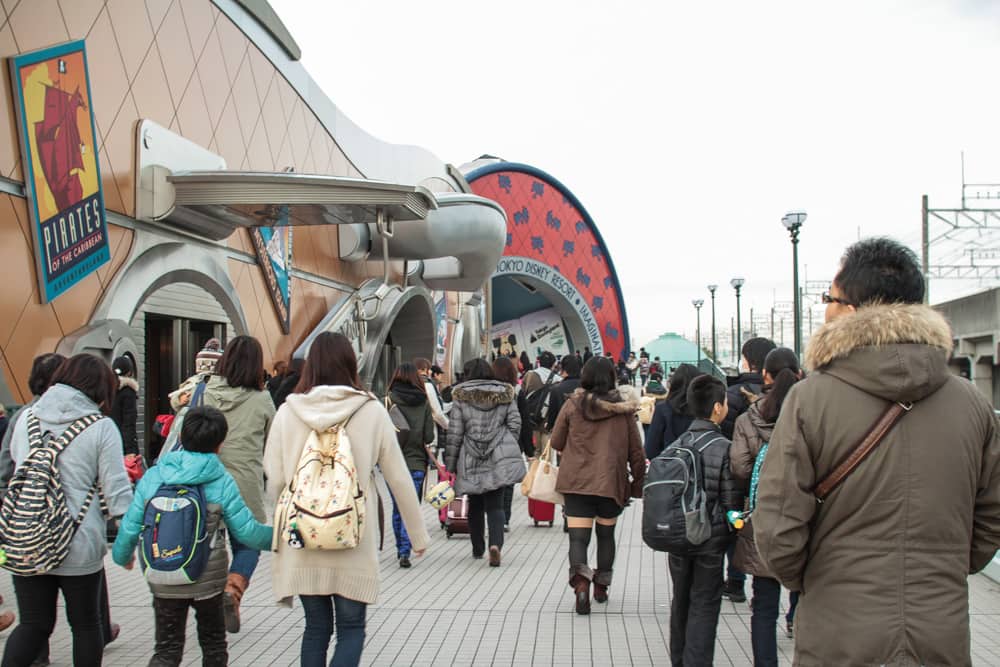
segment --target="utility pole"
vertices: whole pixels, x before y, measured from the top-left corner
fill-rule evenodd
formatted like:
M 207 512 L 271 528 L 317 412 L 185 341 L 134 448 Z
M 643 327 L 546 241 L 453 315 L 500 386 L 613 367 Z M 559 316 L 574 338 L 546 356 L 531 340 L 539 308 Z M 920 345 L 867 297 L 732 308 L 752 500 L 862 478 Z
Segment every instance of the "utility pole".
M 924 194 L 922 197 L 922 267 L 925 283 L 924 303 L 929 304 L 929 248 L 930 244 L 929 237 L 929 214 L 928 195 Z M 963 210 L 964 208 L 964 175 L 963 177 Z
M 700 310 L 704 303 L 704 299 L 694 299 L 691 304 L 696 308 L 697 319 L 696 332 L 697 360 L 697 366 L 700 370 L 701 354 L 701 347 L 700 314 Z
M 737 355 L 737 348 L 736 327 L 734 318 L 731 317 L 731 327 L 732 335 L 731 339 L 732 345 L 732 359 L 734 364 L 738 364 Z
M 770 338 L 773 342 L 775 334 L 775 308 L 772 306 L 770 310 Z
M 711 294 L 711 319 L 712 351 L 713 363 L 718 364 L 716 330 L 716 309 L 715 311 L 716 291 L 718 285 L 714 284 L 707 286 Z

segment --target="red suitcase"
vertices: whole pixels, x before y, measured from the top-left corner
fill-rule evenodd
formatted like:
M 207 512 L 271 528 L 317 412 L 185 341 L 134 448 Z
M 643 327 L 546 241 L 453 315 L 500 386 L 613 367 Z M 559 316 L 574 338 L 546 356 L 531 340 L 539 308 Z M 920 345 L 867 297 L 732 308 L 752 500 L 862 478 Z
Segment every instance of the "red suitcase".
M 540 522 L 547 522 L 550 528 L 553 525 L 555 512 L 555 505 L 547 502 L 535 500 L 529 497 L 528 500 L 528 509 L 529 517 L 534 520 L 534 525 L 538 526 Z
M 468 520 L 469 510 L 468 495 L 463 495 L 450 503 L 447 509 L 446 530 L 446 535 L 448 539 L 454 534 L 458 533 L 469 534 L 469 525 Z

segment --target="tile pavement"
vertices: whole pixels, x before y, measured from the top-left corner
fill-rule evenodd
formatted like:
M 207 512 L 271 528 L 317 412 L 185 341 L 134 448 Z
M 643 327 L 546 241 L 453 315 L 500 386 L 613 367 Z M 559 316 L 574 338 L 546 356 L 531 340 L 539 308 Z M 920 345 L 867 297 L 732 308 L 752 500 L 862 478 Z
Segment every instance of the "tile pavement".
M 568 665 L 669 665 L 667 645 L 670 593 L 665 556 L 645 548 L 640 538 L 638 506 L 626 510 L 618 532 L 618 555 L 610 602 L 595 606 L 590 617 L 576 616 L 566 578 L 566 539 L 560 527 L 535 527 L 527 516 L 526 501 L 517 492 L 501 568 L 489 568 L 485 560 L 472 560 L 467 536 L 448 538 L 438 528 L 436 512 L 425 506 L 425 518 L 432 527 L 433 543 L 424 558 L 415 560 L 413 569 L 398 569 L 390 530 L 381 557 L 382 595 L 370 608 L 363 664 L 377 666 L 441 665 Z M 303 622 L 300 607 L 288 611 L 271 604 L 269 555 L 265 554 L 243 605 L 243 631 L 230 637 L 230 665 L 296 666 Z M 121 639 L 107 648 L 105 665 L 145 665 L 151 652 L 153 624 L 149 593 L 139 574 L 118 568 L 109 562 L 113 618 L 123 626 Z M 981 575 L 970 578 L 971 622 L 975 665 L 1000 665 L 1000 642 L 994 629 L 1000 625 L 1000 587 Z M 724 601 L 718 628 L 716 665 L 751 665 L 748 606 Z M 70 665 L 70 635 L 62 617 L 52 638 L 53 665 Z M 184 666 L 201 663 L 192 619 Z M 793 643 L 779 632 L 780 665 L 790 665 Z M 0 577 L 0 594 L 13 601 L 9 577 Z

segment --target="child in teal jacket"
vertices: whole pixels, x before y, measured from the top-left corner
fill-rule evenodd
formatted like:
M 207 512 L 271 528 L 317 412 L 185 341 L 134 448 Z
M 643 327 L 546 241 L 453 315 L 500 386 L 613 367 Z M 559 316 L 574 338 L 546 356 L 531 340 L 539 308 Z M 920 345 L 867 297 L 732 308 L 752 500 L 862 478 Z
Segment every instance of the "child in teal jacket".
M 204 665 L 226 665 L 228 661 L 223 595 L 227 577 L 227 555 L 222 523 L 242 543 L 256 549 L 269 550 L 272 542 L 272 528 L 257 522 L 243 500 L 233 477 L 228 473 L 217 455 L 228 431 L 225 416 L 212 406 L 190 409 L 185 417 L 181 434 L 183 450 L 163 454 L 137 485 L 132 503 L 122 520 L 112 551 L 114 562 L 124 566 L 132 562 L 143 524 L 146 505 L 162 485 L 201 485 L 204 494 L 207 514 L 206 528 L 211 550 L 207 566 L 199 579 L 191 584 L 171 586 L 149 584 L 153 593 L 156 632 L 154 664 L 179 665 L 183 656 L 185 625 L 189 606 L 195 607 Z

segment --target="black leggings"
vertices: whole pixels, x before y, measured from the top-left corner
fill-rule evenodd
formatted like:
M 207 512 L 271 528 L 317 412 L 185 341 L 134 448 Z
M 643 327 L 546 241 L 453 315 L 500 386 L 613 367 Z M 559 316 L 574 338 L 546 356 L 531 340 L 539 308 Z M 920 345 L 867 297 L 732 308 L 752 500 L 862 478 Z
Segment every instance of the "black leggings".
M 56 623 L 57 597 L 61 589 L 73 638 L 73 664 L 78 667 L 96 666 L 101 665 L 105 641 L 102 631 L 101 590 L 103 571 L 87 575 L 75 576 L 40 575 L 12 577 L 17 600 L 20 623 L 7 640 L 1 667 L 11 667 L 31 664 L 45 645 Z
M 504 509 L 504 487 L 478 495 L 469 494 L 469 529 L 474 555 L 481 555 L 485 552 L 484 517 L 489 530 L 489 546 L 503 547 L 505 514 Z
M 614 535 L 615 526 L 603 525 L 598 523 L 594 526 L 597 536 L 597 571 L 610 573 L 613 569 L 616 552 L 616 547 Z M 577 528 L 569 527 L 569 558 L 571 566 L 588 566 L 588 550 L 590 542 L 592 529 L 588 528 Z M 580 569 L 575 570 L 578 574 Z

